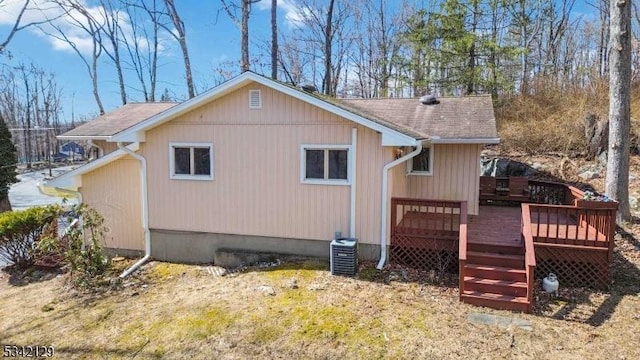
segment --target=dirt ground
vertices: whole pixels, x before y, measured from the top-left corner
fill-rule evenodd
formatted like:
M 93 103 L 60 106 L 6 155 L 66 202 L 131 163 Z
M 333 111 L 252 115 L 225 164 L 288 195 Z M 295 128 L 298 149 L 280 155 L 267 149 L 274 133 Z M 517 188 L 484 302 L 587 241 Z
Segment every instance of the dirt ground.
M 475 359 L 514 358 L 559 359 L 638 359 L 640 354 L 640 220 L 626 225 L 617 237 L 612 287 L 607 293 L 580 289 L 562 289 L 558 298 L 538 292 L 534 314 L 526 314 L 480 308 L 459 302 L 455 278 L 440 278 L 432 273 L 394 267 L 376 273 L 373 263 L 362 263 L 357 278 L 330 276 L 326 260 L 284 259 L 279 265 L 250 268 L 223 276 L 224 268 L 151 262 L 123 282 L 110 281 L 92 292 L 81 292 L 69 287 L 67 274 L 11 274 L 0 271 L 0 345 L 52 345 L 59 359 L 182 359 L 245 359 L 249 358 L 288 359 L 310 358 L 315 359 L 380 359 L 471 358 Z M 469 320 L 480 313 L 530 321 L 531 328 L 478 324 Z M 114 262 L 113 277 L 132 263 L 129 259 Z

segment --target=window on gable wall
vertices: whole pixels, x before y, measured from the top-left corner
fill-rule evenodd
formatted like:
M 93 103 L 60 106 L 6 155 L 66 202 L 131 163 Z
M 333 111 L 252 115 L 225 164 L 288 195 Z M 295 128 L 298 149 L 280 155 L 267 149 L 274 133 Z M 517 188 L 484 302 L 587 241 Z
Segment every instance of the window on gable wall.
M 349 146 L 329 146 L 303 145 L 302 149 L 301 170 L 301 181 L 304 183 L 320 184 L 349 185 L 350 166 L 349 161 Z
M 423 147 L 421 153 L 414 157 L 409 160 L 407 164 L 408 170 L 408 174 L 413 175 L 432 175 L 433 159 L 433 152 L 431 147 Z
M 213 145 L 209 143 L 170 143 L 170 178 L 174 179 L 193 180 L 213 180 L 214 171 L 213 166 Z

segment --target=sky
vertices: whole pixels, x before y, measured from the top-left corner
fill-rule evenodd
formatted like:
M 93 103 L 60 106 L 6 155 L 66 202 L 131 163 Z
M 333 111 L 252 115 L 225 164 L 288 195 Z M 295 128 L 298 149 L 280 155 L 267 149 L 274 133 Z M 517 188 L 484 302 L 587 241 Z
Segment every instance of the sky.
M 46 71 L 55 74 L 57 82 L 63 93 L 63 108 L 62 119 L 69 123 L 73 112 L 76 118 L 95 115 L 99 112 L 92 93 L 91 80 L 81 59 L 68 45 L 43 33 L 43 29 L 30 27 L 17 33 L 8 46 L 9 56 L 0 56 L 0 64 L 13 67 L 32 63 Z M 239 65 L 231 67 L 227 63 L 240 60 L 240 30 L 221 9 L 221 1 L 176 0 L 177 9 L 186 27 L 186 35 L 197 94 L 220 83 L 220 77 L 215 69 L 223 66 L 228 70 L 239 71 Z M 157 99 L 166 87 L 173 98 L 181 100 L 186 97 L 187 91 L 184 79 L 183 57 L 178 44 L 166 35 L 161 45 Z M 260 44 L 266 44 L 270 36 L 270 0 L 264 0 L 253 6 L 250 25 L 252 57 L 258 55 Z M 106 111 L 112 110 L 121 105 L 115 68 L 105 56 L 98 71 L 100 94 Z M 4 39 L 11 27 L 24 0 L 0 0 L 0 38 Z M 291 0 L 279 0 L 278 13 L 280 27 L 289 28 L 299 19 Z M 87 54 L 91 53 L 91 43 L 85 34 L 60 20 L 58 22 L 64 30 L 69 32 L 80 50 Z M 23 23 L 45 19 L 41 11 L 27 11 Z M 130 88 L 127 93 L 131 101 L 143 101 L 142 92 Z M 81 0 L 97 13 L 97 1 Z M 31 0 L 43 8 L 46 0 Z M 130 84 L 137 86 L 137 82 L 131 79 Z
M 70 122 L 73 114 L 76 119 L 95 116 L 98 112 L 92 92 L 91 81 L 80 57 L 67 45 L 43 32 L 54 30 L 44 27 L 31 27 L 17 33 L 7 49 L 11 56 L 0 56 L 0 65 L 12 67 L 33 63 L 44 70 L 54 74 L 63 94 L 61 119 L 65 122 Z M 222 80 L 216 69 L 222 68 L 239 73 L 239 66 L 230 66 L 229 62 L 240 62 L 240 29 L 221 9 L 221 2 L 217 0 L 175 0 L 177 9 L 186 27 L 186 34 L 196 91 L 200 93 L 218 84 Z M 166 34 L 161 45 L 157 98 L 166 88 L 174 99 L 181 100 L 186 98 L 187 91 L 184 79 L 183 59 L 178 44 Z M 268 46 L 270 37 L 270 0 L 263 0 L 252 6 L 250 25 L 251 57 L 259 56 L 262 48 Z M 100 93 L 106 112 L 121 106 L 114 66 L 103 56 L 98 76 Z M 285 32 L 300 24 L 301 14 L 295 0 L 278 0 L 278 25 L 280 30 Z M 4 39 L 14 22 L 18 12 L 25 0 L 0 0 L 0 39 Z M 91 43 L 87 35 L 67 23 L 63 16 L 55 21 L 74 41 L 82 52 L 90 53 Z M 57 14 L 45 0 L 31 0 L 33 7 L 38 6 L 46 11 L 28 10 L 22 22 L 41 21 L 47 16 L 54 18 Z M 575 12 L 583 15 L 596 12 L 593 8 L 584 5 L 585 0 L 576 0 Z M 98 0 L 75 0 L 84 4 L 95 14 L 99 13 Z M 142 94 L 134 87 L 127 90 L 129 101 L 143 101 Z M 401 1 L 388 0 L 388 6 L 397 6 Z M 131 78 L 127 83 L 137 87 L 137 82 Z M 134 74 L 130 72 L 125 76 L 130 78 Z M 270 59 L 265 51 L 264 59 Z

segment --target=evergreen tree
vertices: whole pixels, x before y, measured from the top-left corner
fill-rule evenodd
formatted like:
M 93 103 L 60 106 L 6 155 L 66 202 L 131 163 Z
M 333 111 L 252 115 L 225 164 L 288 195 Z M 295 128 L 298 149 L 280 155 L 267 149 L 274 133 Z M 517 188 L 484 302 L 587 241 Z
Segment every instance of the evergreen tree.
M 16 175 L 16 166 L 17 162 L 16 149 L 11 140 L 11 134 L 4 120 L 0 114 L 0 212 L 11 210 L 11 206 L 9 202 L 8 195 L 9 186 L 13 183 L 17 182 Z

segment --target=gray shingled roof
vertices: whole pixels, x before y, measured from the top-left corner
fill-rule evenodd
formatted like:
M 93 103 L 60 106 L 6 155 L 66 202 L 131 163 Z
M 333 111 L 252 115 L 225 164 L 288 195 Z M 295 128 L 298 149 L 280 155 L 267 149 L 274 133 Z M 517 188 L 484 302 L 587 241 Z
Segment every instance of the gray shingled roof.
M 156 103 L 129 103 L 117 109 L 107 113 L 95 119 L 73 129 L 61 135 L 61 137 L 83 137 L 112 136 L 134 125 L 166 110 L 178 104 L 171 102 L 158 102 Z
M 426 138 L 433 137 L 463 139 L 493 139 L 498 138 L 491 96 L 468 96 L 466 97 L 446 97 L 438 98 L 440 104 L 430 105 L 424 105 L 416 98 L 404 99 L 393 98 L 383 99 L 341 99 L 344 103 L 361 111 L 383 119 L 405 129 L 417 133 Z

